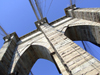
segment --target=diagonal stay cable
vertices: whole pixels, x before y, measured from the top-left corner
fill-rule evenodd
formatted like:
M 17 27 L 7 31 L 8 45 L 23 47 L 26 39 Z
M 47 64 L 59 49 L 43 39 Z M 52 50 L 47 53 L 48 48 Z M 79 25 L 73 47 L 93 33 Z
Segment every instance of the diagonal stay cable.
M 95 53 L 91 50 L 95 50 L 95 52 L 97 52 L 100 56 L 100 53 L 96 51 L 97 50 L 93 48 L 95 47 L 91 46 L 91 44 L 88 44 L 86 41 L 85 43 L 87 46 L 92 52 L 90 53 Z
M 100 73 L 100 71 L 97 69 L 97 66 L 93 63 L 91 61 L 90 62 L 84 56 L 82 56 L 86 61 L 88 61 L 89 64 L 91 64 L 92 67 L 95 69 Z M 82 29 L 80 33 L 80 37 L 82 40 L 83 41 L 83 38 L 81 34 L 82 33 Z M 87 44 L 86 41 L 84 45 L 86 47 L 85 44 Z M 76 52 L 81 53 L 79 51 Z M 87 51 L 86 51 L 87 52 Z M 92 64 L 91 63 L 92 63 Z
M 1 32 L 0 35 L 2 35 L 4 38 L 5 34 L 4 36 Z
M 47 15 L 51 6 L 51 5 L 53 1 L 54 0 L 52 0 L 49 6 L 48 10 L 46 14 L 46 18 L 47 16 Z
M 44 17 L 43 10 L 44 12 L 43 8 L 44 10 L 43 4 L 44 6 L 44 1 L 43 3 L 44 0 L 41 1 L 43 2 L 39 3 L 41 4 L 42 12 L 42 13 Z
M 46 0 L 45 0 L 44 9 L 44 16 L 45 18 L 45 14 L 46 6 Z
M 30 3 L 33 10 L 38 21 L 39 21 L 39 18 L 36 11 L 35 6 L 33 0 L 29 0 Z
M 43 0 L 40 1 L 38 0 L 38 4 L 42 17 L 43 15 Z
M 76 0 L 74 0 L 74 4 L 76 4 Z
M 77 0 L 74 1 L 76 5 L 76 3 L 81 4 L 82 4 L 84 0 L 80 0 L 82 1 L 79 0 L 79 3 Z
M 40 4 L 38 0 L 35 0 L 35 3 L 38 11 L 41 18 L 42 20 L 43 16 L 42 11 Z

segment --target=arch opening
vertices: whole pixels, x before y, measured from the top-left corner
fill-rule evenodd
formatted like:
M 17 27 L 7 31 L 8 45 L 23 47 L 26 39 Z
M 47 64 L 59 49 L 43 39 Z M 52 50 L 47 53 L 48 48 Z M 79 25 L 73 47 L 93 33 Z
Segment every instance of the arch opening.
M 20 57 L 17 62 L 14 68 L 14 72 L 13 73 L 16 73 L 17 72 L 18 75 L 28 75 L 33 65 L 36 63 L 37 60 L 39 59 L 42 58 L 42 59 L 45 59 L 48 60 L 54 63 L 56 65 L 56 63 L 53 61 L 52 56 L 50 54 L 49 50 L 46 48 L 44 47 L 39 45 L 31 45 L 30 47 L 25 50 L 25 52 L 23 52 L 23 54 Z M 58 67 L 56 66 L 58 70 Z M 21 54 L 19 53 L 19 55 Z M 59 71 L 59 70 L 58 71 Z
M 34 65 L 33 66 L 31 70 L 32 74 L 30 72 L 29 75 L 33 75 L 31 74 L 36 75 L 61 75 L 63 74 L 59 74 L 59 73 L 54 63 L 48 60 L 44 59 L 40 59 L 42 58 L 38 59 Z
M 76 41 L 88 41 L 100 47 L 100 38 L 99 40 L 100 36 L 99 33 L 100 35 L 100 29 L 99 31 L 100 27 L 100 26 L 90 25 L 76 25 L 74 26 L 69 26 L 66 30 L 64 34 L 65 34 L 65 36 L 69 37 L 71 40 Z

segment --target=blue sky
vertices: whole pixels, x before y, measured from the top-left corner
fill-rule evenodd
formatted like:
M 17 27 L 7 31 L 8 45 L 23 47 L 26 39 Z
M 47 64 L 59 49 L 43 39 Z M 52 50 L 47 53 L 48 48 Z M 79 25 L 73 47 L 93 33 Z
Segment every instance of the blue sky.
M 25 35 L 25 34 L 30 32 L 36 29 L 34 22 L 37 21 L 37 20 L 32 9 L 30 4 L 28 0 L 0 0 L 0 25 L 5 29 L 8 34 L 13 33 L 11 32 L 15 32 L 17 33 L 19 37 Z M 46 0 L 47 3 L 46 2 L 46 7 L 43 6 L 45 5 L 42 5 L 44 10 L 46 11 L 42 10 L 46 13 L 44 13 L 46 16 L 49 22 L 51 22 L 65 15 L 64 11 L 64 7 L 65 8 L 70 5 L 70 0 L 53 0 L 52 4 L 48 13 L 47 15 L 47 13 L 48 7 L 49 9 L 50 1 L 52 0 Z M 47 60 L 41 60 L 43 59 L 39 60 L 38 60 L 34 66 L 32 70 L 33 70 L 34 75 L 49 75 L 49 74 L 52 75 L 59 75 L 59 73 L 57 71 L 53 63 Z M 87 8 L 100 7 L 100 0 L 73 0 L 73 2 L 75 2 L 77 7 L 83 8 Z M 89 49 L 88 50 L 90 53 L 94 53 L 93 55 L 99 59 L 100 59 L 100 58 L 98 58 L 100 54 L 98 50 L 100 50 L 98 47 L 94 47 L 93 45 L 87 42 L 90 47 L 92 45 L 92 49 L 91 50 L 88 46 Z M 2 47 L 3 43 L 4 42 L 2 38 L 4 37 L 0 35 L 0 48 Z M 45 65 L 47 71 L 48 68 L 50 72 L 46 71 L 45 70 L 44 68 L 43 70 L 43 65 Z M 77 42 L 78 44 L 82 46 L 81 43 L 82 42 Z M 1 30 L 0 29 L 0 33 L 4 35 Z M 94 51 L 93 48 L 94 48 L 97 51 Z M 40 0 L 44 2 L 45 0 Z M 42 68 L 40 71 L 39 69 L 42 67 Z M 42 74 L 41 73 L 41 72 L 45 72 Z M 97 52 L 98 54 L 98 55 L 96 54 Z M 53 69 L 54 67 L 55 69 Z M 37 64 L 39 65 L 36 65 Z

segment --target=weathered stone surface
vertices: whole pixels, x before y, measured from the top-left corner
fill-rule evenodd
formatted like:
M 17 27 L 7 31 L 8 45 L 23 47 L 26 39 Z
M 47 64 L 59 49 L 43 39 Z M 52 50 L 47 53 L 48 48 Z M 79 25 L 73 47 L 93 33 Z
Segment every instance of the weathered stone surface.
M 74 41 L 78 40 L 89 41 L 94 44 L 98 46 L 100 46 L 100 38 L 99 40 L 100 36 L 100 23 L 95 22 L 91 21 L 90 21 L 79 19 L 78 21 L 73 23 L 74 24 L 68 25 L 70 26 L 66 29 L 65 34 L 66 36 L 70 38 L 70 39 Z
M 86 19 L 87 17 L 83 15 L 85 14 L 87 14 L 82 10 L 78 10 L 80 9 L 76 10 L 75 11 L 76 14 L 75 17 L 78 17 L 77 18 L 65 17 L 55 21 L 51 23 L 50 24 L 45 22 L 45 19 L 43 19 L 38 22 L 36 22 L 36 24 L 40 31 L 36 30 L 29 33 L 19 38 L 21 39 L 19 41 L 17 35 L 11 36 L 11 38 L 13 38 L 8 41 L 6 41 L 0 51 L 0 75 L 8 75 L 6 74 L 15 75 L 28 75 L 30 71 L 30 70 L 36 61 L 40 58 L 46 59 L 54 63 L 56 66 L 60 74 L 61 72 L 62 74 L 63 75 L 94 75 L 99 74 L 100 68 L 100 62 L 72 41 L 73 40 L 84 40 L 89 41 L 98 45 L 100 44 L 100 34 L 99 36 L 100 30 L 99 31 L 100 27 L 99 28 L 100 23 L 97 23 L 97 18 L 94 23 L 93 20 L 91 18 L 91 16 L 87 15 L 90 18 Z M 77 14 L 76 12 L 78 12 L 80 16 L 77 16 Z M 80 18 L 83 16 L 85 17 L 81 19 L 77 19 Z M 81 11 L 85 13 L 83 14 L 81 13 Z M 85 39 L 80 37 L 84 37 L 85 35 Z M 64 33 L 64 31 L 66 35 L 65 37 Z M 94 18 L 96 16 L 95 14 Z M 86 20 L 83 20 L 84 18 Z M 90 20 L 92 20 L 91 21 L 87 21 Z M 41 22 L 42 20 L 43 24 Z M 79 35 L 82 34 L 81 36 Z M 89 12 L 88 14 L 90 14 Z M 94 10 L 95 12 L 95 9 Z M 65 31 L 66 30 L 66 33 Z M 3 70 L 5 71 L 2 71 Z
M 3 47 L 0 49 L 0 54 L 1 52 L 0 57 L 0 68 L 3 68 L 1 69 L 0 70 L 0 74 L 2 75 L 2 74 L 4 71 L 5 75 L 7 75 L 10 67 L 10 65 L 12 61 L 13 54 L 16 47 L 17 39 L 18 41 L 18 35 L 17 37 L 16 33 L 12 33 L 11 35 L 10 33 L 10 39 L 9 37 L 10 41 L 9 39 L 8 41 L 4 43 Z M 5 36 L 4 40 L 6 38 Z M 3 71 L 2 71 L 2 70 L 3 70 Z

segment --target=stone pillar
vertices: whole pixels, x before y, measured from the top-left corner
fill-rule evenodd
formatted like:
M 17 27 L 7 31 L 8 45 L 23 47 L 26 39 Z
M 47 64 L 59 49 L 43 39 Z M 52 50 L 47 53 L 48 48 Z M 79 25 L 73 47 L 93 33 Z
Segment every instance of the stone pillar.
M 16 47 L 16 44 L 19 39 L 16 33 L 13 33 L 8 36 L 4 37 L 5 42 L 4 43 L 4 44 L 0 50 L 0 75 L 7 75 L 10 68 L 13 55 L 14 51 Z
M 84 8 L 80 9 L 74 10 L 75 18 L 83 19 L 92 21 L 96 22 L 100 22 L 100 8 Z
M 46 21 L 45 19 L 37 22 L 36 21 L 36 25 L 38 25 L 38 26 L 47 39 L 50 44 L 54 50 L 54 52 L 50 55 L 52 55 L 55 61 L 58 66 L 59 69 L 63 75 L 83 75 L 81 74 L 85 75 L 83 74 L 90 75 L 94 75 L 99 74 L 100 68 L 99 70 L 100 66 L 100 62 L 84 50 L 77 45 L 71 40 L 63 34 L 62 33 L 57 31 L 47 23 L 44 21 Z
M 74 8 L 73 12 L 74 18 L 84 19 L 87 20 L 96 22 L 100 22 L 100 8 L 79 8 L 79 9 L 74 6 Z M 67 16 L 72 17 L 71 12 L 71 8 L 67 7 L 66 9 L 65 7 L 65 12 Z

